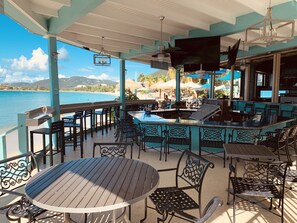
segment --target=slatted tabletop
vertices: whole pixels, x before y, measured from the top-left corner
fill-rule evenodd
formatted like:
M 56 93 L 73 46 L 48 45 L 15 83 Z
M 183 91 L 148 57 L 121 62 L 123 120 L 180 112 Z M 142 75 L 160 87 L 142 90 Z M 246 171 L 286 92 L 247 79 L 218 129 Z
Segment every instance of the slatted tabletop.
M 122 158 L 113 158 L 103 157 L 101 158 L 86 158 L 62 163 L 44 170 L 35 175 L 27 184 L 25 190 L 27 196 L 33 204 L 48 210 L 67 213 L 89 213 L 109 211 L 119 209 L 130 205 L 145 198 L 157 188 L 159 181 L 159 174 L 153 167 L 140 161 Z
M 243 144 L 237 144 L 233 143 L 235 144 L 225 144 L 223 145 L 227 156 L 234 158 L 256 159 L 274 159 L 278 157 L 271 151 L 273 150 L 263 145 Z

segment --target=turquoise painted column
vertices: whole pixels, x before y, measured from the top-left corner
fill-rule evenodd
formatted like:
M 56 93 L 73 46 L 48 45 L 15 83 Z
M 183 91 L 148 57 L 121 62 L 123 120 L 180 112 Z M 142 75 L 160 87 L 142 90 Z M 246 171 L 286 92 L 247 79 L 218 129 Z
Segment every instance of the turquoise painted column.
M 24 113 L 19 113 L 17 117 L 18 119 L 18 138 L 19 154 L 23 154 L 29 151 L 28 142 L 28 130 L 26 124 L 26 114 Z
M 59 87 L 58 70 L 58 66 L 57 61 L 58 63 L 58 57 L 56 39 L 55 37 L 49 37 L 48 43 L 49 67 L 50 90 L 50 98 L 51 106 L 55 108 L 56 110 L 56 116 L 54 116 L 53 120 L 56 121 L 60 119 L 60 108 L 59 91 Z
M 210 85 L 209 94 L 209 98 L 214 98 L 214 94 L 215 82 L 215 75 L 210 75 Z
M 120 60 L 120 99 L 121 105 L 123 110 L 125 110 L 126 105 L 125 96 L 125 76 L 126 72 L 125 65 L 125 60 Z
M 179 66 L 176 70 L 176 102 L 180 102 L 181 101 L 180 86 L 180 72 L 181 68 Z

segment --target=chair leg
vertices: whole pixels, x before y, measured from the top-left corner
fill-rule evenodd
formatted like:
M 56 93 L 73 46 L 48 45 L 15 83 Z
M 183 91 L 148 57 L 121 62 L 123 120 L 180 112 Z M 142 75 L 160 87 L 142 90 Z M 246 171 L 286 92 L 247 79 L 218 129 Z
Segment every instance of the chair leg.
M 74 144 L 73 149 L 74 151 L 77 147 L 77 143 L 78 145 L 77 140 L 77 134 L 76 125 L 75 127 L 76 123 L 74 123 L 73 132 L 73 146 Z
M 233 223 L 235 223 L 235 211 L 236 213 L 235 206 L 235 195 L 233 192 Z
M 80 126 L 80 144 L 81 154 L 81 158 L 83 158 L 84 151 L 83 148 L 83 129 L 81 125 Z
M 96 112 L 94 116 L 95 117 L 95 121 L 94 126 L 96 134 L 98 131 L 97 127 L 98 128 L 97 120 L 98 122 L 97 118 L 98 120 L 97 116 Z
M 104 135 L 104 131 L 103 120 L 103 112 L 100 116 L 100 121 L 101 127 L 102 135 Z
M 108 112 L 106 112 L 105 117 L 105 130 L 107 134 L 108 132 Z
M 112 110 L 110 107 L 109 112 L 109 127 L 111 131 L 111 126 L 112 114 Z
M 46 149 L 45 136 L 45 134 L 42 134 L 43 142 L 43 160 L 45 165 L 46 163 L 46 152 L 47 154 Z
M 224 150 L 223 155 L 223 167 L 225 168 L 226 155 Z
M 52 140 L 52 135 L 49 135 L 49 142 L 50 156 L 50 166 L 53 166 L 53 155 Z
M 91 137 L 93 137 L 93 116 L 91 113 L 90 119 L 90 123 L 91 133 Z
M 64 161 L 65 149 L 65 143 L 64 132 L 60 132 L 61 137 L 60 135 L 61 141 L 61 149 L 60 154 L 61 152 L 61 163 L 65 162 Z
M 84 117 L 84 130 L 85 140 L 87 140 L 87 132 L 86 121 L 86 117 Z

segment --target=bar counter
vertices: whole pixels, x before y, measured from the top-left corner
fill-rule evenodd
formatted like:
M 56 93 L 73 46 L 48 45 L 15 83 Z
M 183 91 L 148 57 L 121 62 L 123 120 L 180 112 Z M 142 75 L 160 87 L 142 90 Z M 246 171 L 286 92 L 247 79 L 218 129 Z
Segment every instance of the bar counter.
M 225 143 L 228 143 L 229 137 L 232 133 L 233 129 L 242 129 L 259 130 L 260 134 L 264 135 L 266 132 L 285 127 L 290 125 L 290 123 L 296 119 L 283 117 L 273 115 L 264 117 L 260 119 L 257 116 L 253 119 L 241 122 L 235 122 L 227 121 L 221 122 L 204 120 L 186 119 L 179 118 L 175 119 L 166 119 L 155 114 L 148 115 L 143 111 L 130 111 L 129 113 L 134 119 L 135 123 L 148 123 L 152 124 L 161 125 L 165 127 L 168 125 L 182 125 L 191 127 L 192 140 L 192 144 L 191 146 L 192 150 L 198 150 L 199 146 L 199 132 L 201 128 L 205 127 L 226 128 L 226 134 Z M 185 110 L 180 111 L 185 113 Z
M 166 119 L 157 115 L 153 111 L 149 118 L 144 111 L 130 111 L 129 114 L 140 122 L 143 123 L 153 123 L 157 124 L 176 125 L 184 125 L 202 127 L 220 127 L 229 128 L 254 129 L 258 129 L 263 130 L 268 128 L 270 129 L 274 127 L 280 128 L 280 126 L 284 126 L 294 121 L 296 119 L 277 116 L 274 115 L 266 116 L 258 120 L 257 119 L 253 119 L 241 122 L 234 122 L 228 121 L 220 122 L 204 120 L 204 121 L 192 119 L 184 119 L 180 118 L 174 119 Z M 182 109 L 181 112 L 191 111 L 192 110 Z M 167 111 L 163 109 L 163 112 Z M 169 111 L 173 111 L 170 108 Z

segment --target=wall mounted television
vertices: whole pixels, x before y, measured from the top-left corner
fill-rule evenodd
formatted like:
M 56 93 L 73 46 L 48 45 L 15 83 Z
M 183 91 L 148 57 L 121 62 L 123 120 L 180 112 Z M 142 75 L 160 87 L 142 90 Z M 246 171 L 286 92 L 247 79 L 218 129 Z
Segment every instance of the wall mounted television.
M 175 67 L 179 65 L 191 65 L 187 66 L 187 72 L 199 70 L 201 64 L 205 67 L 210 68 L 207 70 L 218 70 L 220 63 L 220 36 L 215 36 L 213 37 L 192 38 L 184 39 L 179 39 L 175 40 L 175 48 L 177 49 L 170 53 L 172 66 Z M 196 69 L 198 65 L 199 69 Z
M 271 98 L 272 96 L 272 90 L 261 90 L 260 93 L 260 98 Z M 285 90 L 279 90 L 279 94 L 278 94 L 279 96 L 287 93 L 287 91 Z

